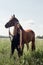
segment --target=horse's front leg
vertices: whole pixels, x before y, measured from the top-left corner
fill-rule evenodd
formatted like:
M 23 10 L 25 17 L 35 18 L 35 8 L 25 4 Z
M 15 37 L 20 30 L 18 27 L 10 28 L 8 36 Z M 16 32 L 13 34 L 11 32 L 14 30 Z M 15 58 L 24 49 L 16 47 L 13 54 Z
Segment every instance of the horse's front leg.
M 24 45 L 24 43 L 22 43 L 22 54 L 23 56 Z
M 18 53 L 19 58 L 22 54 L 21 48 L 17 47 L 16 48 L 18 52 Z
M 26 42 L 27 50 L 27 52 L 29 48 L 29 44 L 27 43 Z
M 13 54 L 15 49 L 14 45 L 14 41 L 12 44 L 11 42 L 11 51 L 10 58 L 11 58 Z
M 23 55 L 24 43 L 22 46 L 22 50 L 21 48 L 17 48 L 18 54 L 19 57 Z

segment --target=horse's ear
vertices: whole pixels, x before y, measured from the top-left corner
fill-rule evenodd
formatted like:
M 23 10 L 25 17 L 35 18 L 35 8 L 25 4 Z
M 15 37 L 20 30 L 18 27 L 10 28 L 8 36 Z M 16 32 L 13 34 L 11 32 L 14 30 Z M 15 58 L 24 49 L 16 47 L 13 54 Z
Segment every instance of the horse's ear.
M 12 18 L 15 18 L 15 15 L 13 13 Z
M 10 19 L 14 18 L 15 16 L 16 15 L 11 15 Z
M 13 17 L 15 17 L 15 14 L 13 14 Z
M 12 19 L 12 15 L 11 14 L 10 19 Z

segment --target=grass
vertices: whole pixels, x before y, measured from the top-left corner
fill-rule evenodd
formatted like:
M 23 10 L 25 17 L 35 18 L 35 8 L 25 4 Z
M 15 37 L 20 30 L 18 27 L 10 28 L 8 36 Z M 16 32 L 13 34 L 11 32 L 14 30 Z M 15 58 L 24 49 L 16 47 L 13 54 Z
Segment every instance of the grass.
M 0 38 L 0 65 L 43 65 L 43 39 L 36 39 L 35 43 L 36 47 L 36 50 L 32 52 L 31 49 L 31 42 L 29 45 L 30 47 L 28 51 L 27 50 L 26 46 L 25 44 L 24 50 L 23 57 L 22 55 L 19 59 L 18 57 L 16 49 L 12 58 L 10 58 L 10 54 L 11 48 L 10 49 L 11 44 L 9 38 Z

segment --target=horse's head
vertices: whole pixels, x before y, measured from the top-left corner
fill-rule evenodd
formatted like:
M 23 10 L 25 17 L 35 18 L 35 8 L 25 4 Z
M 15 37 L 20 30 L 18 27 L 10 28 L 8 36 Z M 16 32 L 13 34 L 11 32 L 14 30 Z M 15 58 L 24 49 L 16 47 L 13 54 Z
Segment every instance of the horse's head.
M 14 16 L 16 15 L 13 15 L 11 19 L 10 18 L 9 22 L 6 23 L 5 26 L 7 28 L 14 26 L 15 26 L 15 23 L 19 23 L 18 19 Z

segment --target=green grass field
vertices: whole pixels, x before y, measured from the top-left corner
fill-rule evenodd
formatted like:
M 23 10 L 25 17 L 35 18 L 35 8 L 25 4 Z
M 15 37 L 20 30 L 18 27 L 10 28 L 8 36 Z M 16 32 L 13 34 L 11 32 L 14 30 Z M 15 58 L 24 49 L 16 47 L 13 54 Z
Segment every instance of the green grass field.
M 11 45 L 10 39 L 8 38 L 0 38 L 0 65 L 43 65 L 43 39 L 36 39 L 35 43 L 36 47 L 36 50 L 32 52 L 31 49 L 31 42 L 29 45 L 29 49 L 28 52 L 25 44 L 24 51 L 23 56 L 22 56 L 19 58 L 17 54 L 17 53 L 16 49 L 12 58 L 10 58 Z

